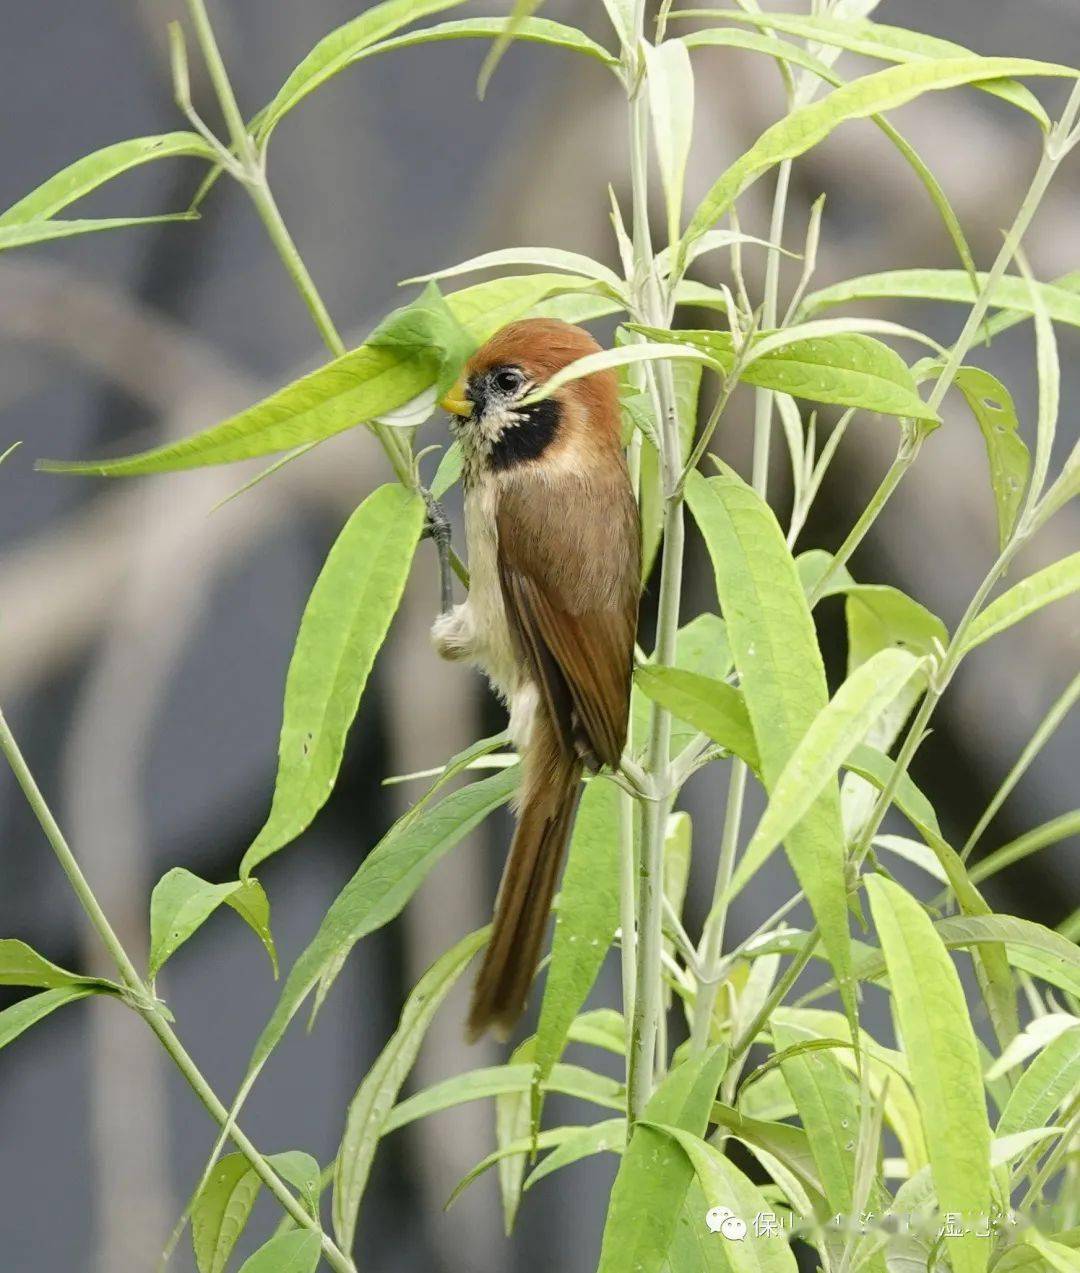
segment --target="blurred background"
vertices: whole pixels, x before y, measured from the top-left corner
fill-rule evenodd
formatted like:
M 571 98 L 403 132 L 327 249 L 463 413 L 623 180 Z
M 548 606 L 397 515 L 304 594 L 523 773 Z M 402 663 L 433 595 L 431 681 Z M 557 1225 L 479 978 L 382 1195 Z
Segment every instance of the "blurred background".
M 240 188 L 220 181 L 198 222 L 80 238 L 0 258 L 0 444 L 25 443 L 0 470 L 0 702 L 102 902 L 133 953 L 145 950 L 149 890 L 171 865 L 226 881 L 270 807 L 285 670 L 305 596 L 347 512 L 390 471 L 366 432 L 345 433 L 216 513 L 212 507 L 250 475 L 243 467 L 113 484 L 33 473 L 32 459 L 124 453 L 212 424 L 324 359 L 315 332 Z M 512 48 L 482 104 L 473 91 L 483 47 L 470 40 L 371 59 L 332 81 L 284 122 L 271 145 L 269 173 L 285 216 L 336 320 L 352 345 L 404 297 L 397 280 L 497 247 L 546 243 L 616 263 L 605 187 L 611 182 L 627 207 L 625 103 L 599 65 L 529 45 Z M 6 1271 L 149 1271 L 214 1139 L 211 1123 L 137 1018 L 112 1001 L 69 1006 L 0 1053 L 0 1261 Z M 309 833 L 263 868 L 285 967 L 309 939 L 329 901 L 417 788 L 381 785 L 386 776 L 436 765 L 500 720 L 478 676 L 435 660 L 426 635 L 438 601 L 433 552 L 425 544 L 352 732 L 337 790 Z M 159 0 L 7 1 L 0 55 L 3 132 L 0 208 L 79 156 L 116 140 L 185 127 L 171 102 L 164 31 L 180 6 Z M 493 1112 L 487 1101 L 399 1131 L 384 1143 L 363 1211 L 358 1251 L 363 1268 L 461 1273 L 593 1268 L 614 1160 L 589 1159 L 527 1194 L 515 1241 L 504 1241 L 493 1176 L 441 1211 L 453 1184 L 493 1146 Z M 350 1095 L 393 1028 L 405 990 L 441 949 L 487 919 L 509 827 L 498 818 L 435 870 L 402 917 L 354 951 L 310 1037 L 295 1024 L 250 1098 L 243 1123 L 265 1151 L 300 1147 L 330 1161 Z M 961 842 L 1042 715 L 1076 672 L 1080 610 L 1070 602 L 1045 610 L 965 663 L 914 766 L 953 843 Z M 982 439 L 962 404 L 946 403 L 946 419 L 853 564 L 859 580 L 896 583 L 954 624 L 995 553 L 996 531 Z M 796 165 L 786 245 L 800 250 L 810 202 L 828 193 L 816 285 L 885 267 L 955 266 L 950 244 L 922 189 L 874 127 L 855 123 Z M 982 269 L 989 264 L 1039 157 L 1034 123 L 985 93 L 932 94 L 895 115 L 954 201 Z M 260 946 L 232 912 L 220 912 L 174 957 L 158 982 L 187 1045 L 218 1092 L 228 1100 L 278 993 Z M 22 938 L 64 966 L 107 971 L 46 844 L 6 770 L 0 773 L 0 934 Z M 352 0 L 216 0 L 210 7 L 243 109 L 251 114 L 320 37 L 367 6 Z M 1071 0 L 884 0 L 874 15 L 993 53 L 1071 61 L 1080 56 L 1080 11 Z M 780 82 L 771 63 L 730 49 L 697 51 L 697 140 L 688 196 L 692 202 L 781 110 Z M 861 419 L 849 431 L 800 546 L 836 547 L 890 460 L 897 436 L 889 421 Z M 1065 722 L 984 838 L 987 850 L 1073 806 L 1080 753 L 1080 715 Z M 993 906 L 1055 925 L 1080 902 L 1076 844 L 1063 843 L 1000 875 L 987 890 Z M 1052 191 L 1025 245 L 1043 280 L 1080 266 L 1080 164 L 1073 159 Z M 176 161 L 149 166 L 73 209 L 74 215 L 148 214 L 187 207 L 198 166 Z M 413 1086 L 499 1059 L 494 1045 L 465 1046 L 461 987 L 440 1013 L 411 1082 Z M 714 767 L 689 790 L 698 853 L 688 908 L 692 933 L 702 921 L 727 782 Z M 1030 437 L 1036 389 L 1029 323 L 973 355 L 1008 384 Z M 787 870 L 779 861 L 739 903 L 728 936 L 739 940 L 787 894 Z M 1060 455 L 1076 442 L 1079 334 L 1059 329 L 1064 379 Z M 1073 505 L 1025 553 L 1023 573 L 1077 548 L 1080 511 Z M 962 307 L 879 308 L 948 342 L 963 324 Z M 750 397 L 735 399 L 719 444 L 747 472 Z M 543 10 L 611 43 L 600 4 L 551 0 Z M 683 618 L 714 605 L 710 575 L 695 542 Z M 842 604 L 820 610 L 831 675 L 843 675 Z M 743 228 L 767 234 L 767 180 L 741 201 Z M 772 491 L 783 509 L 788 486 L 778 445 Z M 617 1003 L 617 969 L 610 965 L 597 998 Z M 249 1232 L 265 1235 L 274 1211 L 265 1201 Z M 204 82 L 195 82 L 205 117 L 216 119 Z M 169 1267 L 193 1268 L 186 1239 Z M 422 441 L 446 441 L 435 419 Z M 573 1121 L 553 1099 L 551 1121 Z

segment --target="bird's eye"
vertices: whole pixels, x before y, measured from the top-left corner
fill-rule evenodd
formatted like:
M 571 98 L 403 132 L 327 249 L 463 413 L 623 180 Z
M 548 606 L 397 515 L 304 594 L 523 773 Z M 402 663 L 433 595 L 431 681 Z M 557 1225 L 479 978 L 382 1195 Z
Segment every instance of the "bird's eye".
M 501 392 L 507 394 L 513 393 L 520 388 L 524 381 L 524 376 L 520 371 L 514 368 L 505 368 L 496 372 L 493 376 L 493 385 Z

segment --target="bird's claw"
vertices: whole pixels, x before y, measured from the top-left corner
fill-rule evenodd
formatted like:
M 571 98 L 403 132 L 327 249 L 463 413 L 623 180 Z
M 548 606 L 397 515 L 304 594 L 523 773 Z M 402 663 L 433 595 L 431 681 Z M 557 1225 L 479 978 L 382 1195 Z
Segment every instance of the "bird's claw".
M 425 490 L 423 496 L 425 502 L 427 517 L 422 534 L 424 538 L 430 538 L 435 545 L 439 559 L 441 611 L 446 614 L 453 606 L 452 569 L 450 560 L 451 540 L 451 527 L 449 519 L 442 505 L 429 491 Z

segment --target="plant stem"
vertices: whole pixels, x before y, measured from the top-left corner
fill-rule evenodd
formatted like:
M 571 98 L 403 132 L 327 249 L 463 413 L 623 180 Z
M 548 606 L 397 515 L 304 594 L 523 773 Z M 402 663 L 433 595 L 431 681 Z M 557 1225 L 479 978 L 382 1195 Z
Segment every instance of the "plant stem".
M 0 710 L 0 748 L 44 833 L 81 906 L 113 960 L 125 986 L 132 994 L 131 1004 L 153 1032 L 193 1090 L 219 1125 L 226 1124 L 228 1113 L 169 1024 L 154 1005 L 154 997 L 130 958 L 96 898 L 33 776 L 4 716 Z M 339 1273 L 353 1273 L 353 1264 L 321 1229 L 318 1223 L 304 1208 L 244 1133 L 234 1125 L 230 1133 L 238 1148 L 284 1209 L 297 1223 L 320 1234 L 324 1259 Z
M 657 1048 L 663 997 L 662 977 L 663 857 L 665 830 L 673 798 L 668 794 L 644 805 L 637 899 L 636 979 L 628 1067 L 628 1112 L 631 1123 L 640 1117 L 652 1092 L 656 1072 L 666 1061 Z M 661 665 L 674 662 L 680 605 L 684 550 L 683 504 L 677 485 L 680 474 L 680 443 L 671 364 L 664 364 L 650 377 L 662 445 L 661 465 L 665 503 L 655 658 Z M 656 275 L 648 216 L 648 162 L 649 124 L 648 105 L 643 84 L 630 73 L 630 144 L 633 203 L 634 278 L 630 281 L 636 306 L 650 326 L 669 326 L 669 315 Z M 665 709 L 653 705 L 646 755 L 646 770 L 653 779 L 666 780 L 670 759 L 671 716 Z M 635 51 L 643 38 L 645 4 L 635 4 Z

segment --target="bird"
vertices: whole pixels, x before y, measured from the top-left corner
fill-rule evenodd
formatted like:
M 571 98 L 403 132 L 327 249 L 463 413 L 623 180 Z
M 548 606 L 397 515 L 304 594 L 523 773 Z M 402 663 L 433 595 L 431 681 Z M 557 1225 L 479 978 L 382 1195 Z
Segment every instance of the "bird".
M 622 445 L 617 377 L 606 368 L 567 383 L 547 397 L 533 397 L 554 374 L 601 347 L 588 331 L 560 320 L 533 317 L 505 325 L 473 354 L 456 384 L 441 401 L 461 448 L 469 581 L 468 600 L 438 615 L 431 632 L 438 655 L 478 666 L 509 711 L 509 734 L 523 765 L 516 824 L 496 902 L 491 935 L 472 993 L 466 1033 L 473 1042 L 489 1030 L 505 1040 L 523 1012 L 539 958 L 555 887 L 568 842 L 585 770 L 618 769 L 626 740 L 640 589 L 640 519 Z

